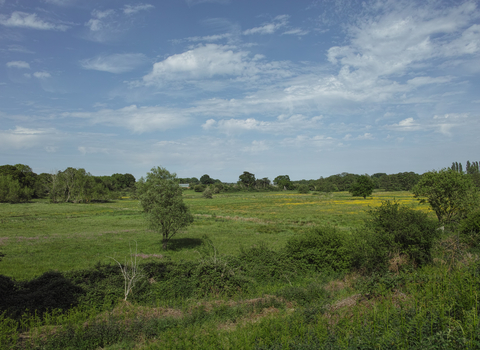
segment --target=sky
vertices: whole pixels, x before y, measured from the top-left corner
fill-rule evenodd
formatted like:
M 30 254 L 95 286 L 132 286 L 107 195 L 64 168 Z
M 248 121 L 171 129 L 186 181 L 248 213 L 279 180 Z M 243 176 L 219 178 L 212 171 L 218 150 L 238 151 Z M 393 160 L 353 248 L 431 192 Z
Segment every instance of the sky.
M 152 167 L 161 166 L 181 177 L 201 177 L 204 173 L 226 182 L 235 182 L 245 170 L 259 178 L 289 175 L 292 180 L 316 179 L 344 172 L 360 174 L 414 172 L 420 173 L 449 166 L 453 162 L 479 161 L 480 154 L 480 1 L 395 1 L 187 0 L 127 1 L 119 0 L 0 0 L 0 164 L 27 164 L 37 173 L 49 173 L 69 167 L 84 168 L 93 175 L 132 174 L 137 178 L 144 176 Z

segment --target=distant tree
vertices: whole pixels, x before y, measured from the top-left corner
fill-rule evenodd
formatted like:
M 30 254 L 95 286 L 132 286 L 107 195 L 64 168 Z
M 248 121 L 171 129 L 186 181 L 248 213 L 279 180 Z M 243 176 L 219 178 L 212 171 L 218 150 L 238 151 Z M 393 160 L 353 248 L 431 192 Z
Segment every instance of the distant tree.
M 182 192 L 175 174 L 161 167 L 157 167 L 152 169 L 147 173 L 146 180 L 142 177 L 137 183 L 137 192 L 140 199 L 140 203 L 145 213 L 150 228 L 153 230 L 162 234 L 162 246 L 165 251 L 169 241 L 180 229 L 185 227 L 193 222 L 193 217 L 188 208 L 183 201 Z
M 249 188 L 253 188 L 255 186 L 256 178 L 255 180 L 255 175 L 246 171 L 244 171 L 242 175 L 239 176 L 239 180 L 245 187 Z
M 26 202 L 32 198 L 35 189 L 22 185 L 19 180 L 15 179 L 10 175 L 0 175 L 0 202 L 9 203 L 17 203 Z
M 65 202 L 71 202 L 75 203 L 84 202 L 88 202 L 93 200 L 106 199 L 108 195 L 108 190 L 103 182 L 99 177 L 98 180 L 82 168 L 78 169 L 70 167 L 62 171 L 56 172 L 50 175 L 50 179 L 48 182 L 48 190 L 50 199 L 52 203 Z
M 475 187 L 470 177 L 459 172 L 448 169 L 443 169 L 439 171 L 431 171 L 424 174 L 412 191 L 416 197 L 421 202 L 428 202 L 436 214 L 439 221 L 446 224 L 456 221 L 466 216 L 469 212 L 478 207 L 479 203 L 479 198 L 478 191 Z
M 372 194 L 375 187 L 375 185 L 371 178 L 367 175 L 361 175 L 356 181 L 350 188 L 349 192 L 355 197 L 360 196 L 364 198 L 364 199 Z
M 204 185 L 208 185 L 216 183 L 215 182 L 215 180 L 211 178 L 208 174 L 204 174 L 200 179 L 200 183 Z
M 280 188 L 285 190 L 289 190 L 293 189 L 293 184 L 289 177 L 289 175 L 278 175 L 274 180 L 274 184 L 278 186 Z

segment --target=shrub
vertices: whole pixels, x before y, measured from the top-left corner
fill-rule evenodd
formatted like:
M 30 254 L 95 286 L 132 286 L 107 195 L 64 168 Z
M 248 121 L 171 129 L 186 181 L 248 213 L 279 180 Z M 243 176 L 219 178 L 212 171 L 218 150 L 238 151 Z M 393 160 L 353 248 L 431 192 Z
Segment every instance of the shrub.
M 208 186 L 203 192 L 202 197 L 209 199 L 212 199 L 213 197 L 213 192 L 210 186 Z
M 298 262 L 306 268 L 313 268 L 319 271 L 323 270 L 344 271 L 348 270 L 350 266 L 350 257 L 348 253 L 348 236 L 344 233 L 339 231 L 333 227 L 322 227 L 316 228 L 305 234 L 289 240 L 285 247 L 287 255 L 292 259 Z
M 194 186 L 194 191 L 197 192 L 203 192 L 205 190 L 205 186 L 199 184 L 199 185 Z
M 262 243 L 263 244 L 246 249 L 241 247 L 238 259 L 240 265 L 245 274 L 254 278 L 258 282 L 289 281 L 295 277 L 295 267 L 288 258 L 285 252 L 279 252 L 272 250 Z
M 297 188 L 299 193 L 304 194 L 310 193 L 309 192 L 310 190 L 308 185 L 303 184 L 303 185 L 298 186 L 298 188 Z
M 355 239 L 350 249 L 353 260 L 353 266 L 358 269 L 368 271 L 381 270 L 385 271 L 388 266 L 389 260 L 405 256 L 407 260 L 415 266 L 421 266 L 431 260 L 431 251 L 435 240 L 439 234 L 436 222 L 428 218 L 427 214 L 402 205 L 395 201 L 383 201 L 380 207 L 368 211 L 370 217 L 366 220 L 364 229 L 355 234 Z
M 458 230 L 462 240 L 463 241 L 472 246 L 477 246 L 480 241 L 480 210 L 476 209 L 478 210 L 472 212 L 468 214 L 466 218 L 461 221 Z

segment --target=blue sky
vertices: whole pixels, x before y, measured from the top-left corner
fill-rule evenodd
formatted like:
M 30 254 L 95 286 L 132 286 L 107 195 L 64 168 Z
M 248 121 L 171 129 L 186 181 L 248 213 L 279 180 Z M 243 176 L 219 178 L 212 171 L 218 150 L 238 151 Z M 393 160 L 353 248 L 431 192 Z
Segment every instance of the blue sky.
M 130 173 L 138 178 L 158 164 L 182 177 L 199 177 L 206 173 L 223 181 L 235 182 L 243 171 L 250 171 L 260 178 L 288 174 L 291 179 L 315 179 L 343 172 L 363 173 L 415 171 L 419 173 L 448 166 L 454 161 L 479 160 L 480 100 L 480 6 L 478 1 L 367 1 L 205 0 L 123 1 L 55 0 L 0 0 L 0 164 L 28 164 L 37 173 L 81 167 L 95 175 Z

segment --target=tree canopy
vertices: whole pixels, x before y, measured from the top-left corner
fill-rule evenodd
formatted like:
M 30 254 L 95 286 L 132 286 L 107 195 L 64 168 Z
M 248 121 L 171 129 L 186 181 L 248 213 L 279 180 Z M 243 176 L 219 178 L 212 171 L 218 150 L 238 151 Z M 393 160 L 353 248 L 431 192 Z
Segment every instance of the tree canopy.
M 242 175 L 239 176 L 239 182 L 243 184 L 245 187 L 249 188 L 254 187 L 256 182 L 255 175 L 246 171 L 244 171 Z
M 280 188 L 282 189 L 289 190 L 293 189 L 293 184 L 289 177 L 289 175 L 279 175 L 274 179 L 274 183 Z
M 364 198 L 364 199 L 372 194 L 375 187 L 375 185 L 372 179 L 367 175 L 363 175 L 359 176 L 355 183 L 350 187 L 349 192 L 354 196 L 360 196 Z
M 434 170 L 424 174 L 412 191 L 417 198 L 422 202 L 428 202 L 436 214 L 439 221 L 447 224 L 457 220 L 463 217 L 478 206 L 479 202 L 478 191 L 474 185 L 471 178 L 459 171 L 448 169 L 443 169 L 439 171 Z

